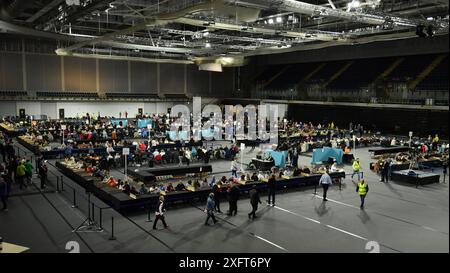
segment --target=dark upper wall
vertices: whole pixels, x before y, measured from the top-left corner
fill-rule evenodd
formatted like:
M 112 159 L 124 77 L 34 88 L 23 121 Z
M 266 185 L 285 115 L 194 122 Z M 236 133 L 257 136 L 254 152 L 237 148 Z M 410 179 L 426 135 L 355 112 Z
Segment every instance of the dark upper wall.
M 12 35 L 0 34 L 0 91 L 71 92 L 129 93 L 158 94 L 186 94 L 200 96 L 212 96 L 219 97 L 231 96 L 235 89 L 236 75 L 234 68 L 225 68 L 223 73 L 199 71 L 197 65 L 161 64 L 131 61 L 111 60 L 102 60 L 68 57 L 61 57 L 54 54 L 56 43 L 44 40 L 33 40 Z
M 375 42 L 366 44 L 336 46 L 313 50 L 301 51 L 253 57 L 251 64 L 255 66 L 262 66 L 278 64 L 301 63 L 318 62 L 329 61 L 386 57 L 429 54 L 440 53 L 449 53 L 449 35 L 443 35 L 430 38 L 416 38 L 388 41 Z
M 288 109 L 288 117 L 300 121 L 327 124 L 333 122 L 341 128 L 348 128 L 349 123 L 358 124 L 362 124 L 365 129 L 385 133 L 408 135 L 408 131 L 413 131 L 416 136 L 425 136 L 437 134 L 448 139 L 449 133 L 449 118 L 448 111 L 419 110 L 375 108 L 361 107 L 331 106 L 305 105 L 291 104 Z

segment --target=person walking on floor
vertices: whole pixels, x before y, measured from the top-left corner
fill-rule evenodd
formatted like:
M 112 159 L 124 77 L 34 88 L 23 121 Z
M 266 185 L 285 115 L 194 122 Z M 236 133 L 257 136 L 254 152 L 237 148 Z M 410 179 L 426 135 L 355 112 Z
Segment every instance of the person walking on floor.
M 268 205 L 276 206 L 275 205 L 276 185 L 276 178 L 274 174 L 269 178 L 268 183 L 268 202 L 267 200 Z
M 357 184 L 356 191 L 359 194 L 361 202 L 360 207 L 362 209 L 364 209 L 364 205 L 366 196 L 369 190 L 369 187 L 367 183 L 365 183 L 364 179 Z
M 381 182 L 385 182 L 387 183 L 389 179 L 390 165 L 390 164 L 389 160 L 385 160 L 382 167 L 381 174 Z
M 232 176 L 236 178 L 238 177 L 237 174 L 238 168 L 238 164 L 235 158 L 232 160 L 231 167 Z
M 238 187 L 237 183 L 232 183 L 232 184 L 229 190 L 229 209 L 228 216 L 236 215 L 237 213 L 237 203 L 239 198 L 240 192 L 239 185 Z
M 190 166 L 190 163 L 192 159 L 192 154 L 190 150 L 188 149 L 186 149 L 185 153 L 185 157 L 187 164 L 187 166 Z
M 178 153 L 179 164 L 180 168 L 183 164 L 184 153 L 182 149 L 180 149 Z
M 17 181 L 16 182 L 18 183 L 21 190 L 25 187 L 26 189 L 27 185 L 25 183 L 26 169 L 24 163 L 24 161 L 22 160 L 17 167 L 16 170 Z
M 24 165 L 25 166 L 26 176 L 27 184 L 30 185 L 31 185 L 32 181 L 33 171 L 34 168 L 32 163 L 31 160 L 27 159 Z
M 39 170 L 39 174 L 41 182 L 41 189 L 45 189 L 46 187 L 47 175 L 48 169 L 45 161 L 41 161 L 40 163 Z
M 358 179 L 359 182 L 360 178 L 360 163 L 358 158 L 353 161 L 352 169 L 353 167 L 353 173 L 351 177 L 353 181 L 354 175 L 357 175 Z
M 321 185 L 323 189 L 323 201 L 328 201 L 327 198 L 327 192 L 329 188 L 330 185 L 332 185 L 332 179 L 329 174 L 329 170 L 327 169 L 325 173 L 321 176 L 319 183 L 319 185 Z
M 222 213 L 220 207 L 220 199 L 222 192 L 221 184 L 222 185 L 221 181 L 220 180 L 219 182 L 215 183 L 212 188 L 212 192 L 214 193 L 214 199 L 215 205 L 214 209 L 219 213 Z
M 254 185 L 252 189 L 249 193 L 250 197 L 250 202 L 252 207 L 252 211 L 248 214 L 249 219 L 253 219 L 253 221 L 256 217 L 257 219 L 256 212 L 258 209 L 258 204 L 261 204 L 260 196 L 258 190 L 256 189 L 256 185 Z
M 155 230 L 157 229 L 156 226 L 159 220 L 161 220 L 165 229 L 169 228 L 165 221 L 165 217 L 164 214 L 166 210 L 165 208 L 164 197 L 165 196 L 160 196 L 159 199 L 158 206 L 157 204 L 157 209 L 155 213 L 155 220 L 153 225 L 153 229 Z
M 217 221 L 214 214 L 215 204 L 214 197 L 214 193 L 210 193 L 208 198 L 207 200 L 207 204 L 205 210 L 206 214 L 207 212 L 207 217 L 205 223 L 205 225 L 209 225 L 208 222 L 211 217 L 215 225 L 217 222 Z
M 8 211 L 8 207 L 7 203 L 8 195 L 7 184 L 4 179 L 0 177 L 0 199 L 3 205 L 2 211 Z

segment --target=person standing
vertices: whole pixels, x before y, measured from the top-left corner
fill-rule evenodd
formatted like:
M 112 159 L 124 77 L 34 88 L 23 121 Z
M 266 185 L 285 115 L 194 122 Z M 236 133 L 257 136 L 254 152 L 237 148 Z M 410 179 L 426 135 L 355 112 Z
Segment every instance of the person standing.
M 356 191 L 359 195 L 361 200 L 360 208 L 363 209 L 364 209 L 364 205 L 366 196 L 369 190 L 368 184 L 366 183 L 365 183 L 364 179 L 357 184 Z
M 274 174 L 272 174 L 268 181 L 268 205 L 276 206 L 275 205 L 276 185 L 276 178 Z
M 389 160 L 385 160 L 382 167 L 381 174 L 381 182 L 385 182 L 387 183 L 389 179 L 390 165 L 390 164 Z
M 7 184 L 4 179 L 0 177 L 0 199 L 3 205 L 2 211 L 8 211 L 8 207 L 7 202 L 8 195 Z
M 239 185 L 238 187 L 237 183 L 232 183 L 232 184 L 229 190 L 229 209 L 228 216 L 236 215 L 237 213 L 237 203 L 239 198 L 240 192 Z
M 17 167 L 16 170 L 17 181 L 19 185 L 21 190 L 25 187 L 25 188 L 27 187 L 25 183 L 26 169 L 24 163 L 24 161 L 22 160 Z
M 166 210 L 165 208 L 164 197 L 165 196 L 160 196 L 159 199 L 158 206 L 157 204 L 157 209 L 155 213 L 155 220 L 153 225 L 153 229 L 156 230 L 156 226 L 158 221 L 161 220 L 165 229 L 169 228 L 165 221 L 165 217 L 164 214 Z
M 192 159 L 192 154 L 190 150 L 188 149 L 186 149 L 185 154 L 185 156 L 188 168 L 190 165 L 190 163 Z
M 184 153 L 182 149 L 180 149 L 178 155 L 179 162 L 179 166 L 181 167 L 183 163 Z
M 360 165 L 359 158 L 358 158 L 353 161 L 352 169 L 353 167 L 353 173 L 351 177 L 352 179 L 352 181 L 355 174 L 358 176 L 358 182 L 360 179 Z
M 257 191 L 256 186 L 255 184 L 250 192 L 249 191 L 250 197 L 250 202 L 252 207 L 252 211 L 248 214 L 249 219 L 253 219 L 253 221 L 256 217 L 257 219 L 256 212 L 258 209 L 258 204 L 259 204 L 263 203 L 261 202 L 258 190 Z
M 332 185 L 332 180 L 329 174 L 328 168 L 325 173 L 321 176 L 319 183 L 319 185 L 321 185 L 323 189 L 323 201 L 328 201 L 327 198 L 327 192 L 329 188 L 330 185 Z
M 41 161 L 39 168 L 39 174 L 41 182 L 41 188 L 42 190 L 46 188 L 47 175 L 48 169 L 45 161 Z
M 207 200 L 207 204 L 205 210 L 206 214 L 207 212 L 207 216 L 206 220 L 205 225 L 209 225 L 208 222 L 211 217 L 212 219 L 214 224 L 218 223 L 217 222 L 217 221 L 214 214 L 215 204 L 214 197 L 214 193 L 210 193 L 208 198 Z
M 222 187 L 221 189 L 222 182 L 220 181 L 216 183 L 212 186 L 212 191 L 214 194 L 214 198 L 215 206 L 214 208 L 218 213 L 222 213 L 220 207 L 220 199 L 222 192 Z
M 31 185 L 32 181 L 33 171 L 34 168 L 32 164 L 31 160 L 27 159 L 24 165 L 25 167 L 26 174 L 27 184 Z
M 237 162 L 235 158 L 234 157 L 231 164 L 231 168 L 232 176 L 236 178 L 239 176 L 237 176 L 238 166 Z

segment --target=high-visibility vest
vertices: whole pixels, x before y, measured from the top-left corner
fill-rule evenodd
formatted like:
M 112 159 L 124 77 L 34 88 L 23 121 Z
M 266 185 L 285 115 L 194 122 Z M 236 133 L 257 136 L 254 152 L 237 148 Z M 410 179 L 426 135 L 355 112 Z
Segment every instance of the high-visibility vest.
M 359 195 L 366 195 L 367 193 L 367 189 L 368 185 L 366 183 L 362 184 L 364 183 L 358 183 L 358 189 Z
M 360 165 L 358 161 L 354 161 L 353 166 L 353 170 L 355 171 L 359 171 L 360 169 Z

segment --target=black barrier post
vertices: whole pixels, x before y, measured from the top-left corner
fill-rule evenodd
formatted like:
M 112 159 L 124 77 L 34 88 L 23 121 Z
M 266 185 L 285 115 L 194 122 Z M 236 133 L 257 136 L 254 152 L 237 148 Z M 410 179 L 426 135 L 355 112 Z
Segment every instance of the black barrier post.
M 339 178 L 339 189 L 341 192 L 342 188 L 342 178 Z
M 77 208 L 78 207 L 76 201 L 76 192 L 74 188 L 73 190 L 73 203 L 72 208 Z
M 92 218 L 92 222 L 95 222 L 95 209 L 93 201 L 91 204 Z
M 116 240 L 116 237 L 114 235 L 114 217 L 111 218 L 112 223 L 111 226 L 112 224 L 111 229 L 111 238 L 110 236 L 109 240 Z
M 420 176 L 416 175 L 416 188 L 418 188 L 420 183 L 419 177 Z
M 59 186 L 59 178 L 57 175 L 56 179 L 57 177 L 56 185 L 56 189 L 57 187 L 56 192 L 59 192 L 60 191 Z
M 152 222 L 151 217 L 151 207 L 149 204 L 148 209 L 148 216 L 146 222 Z
M 64 192 L 64 185 L 63 176 L 61 176 L 61 192 Z
M 103 230 L 102 221 L 102 217 L 103 219 L 102 213 L 103 209 L 101 208 L 99 208 L 99 226 L 100 230 Z

